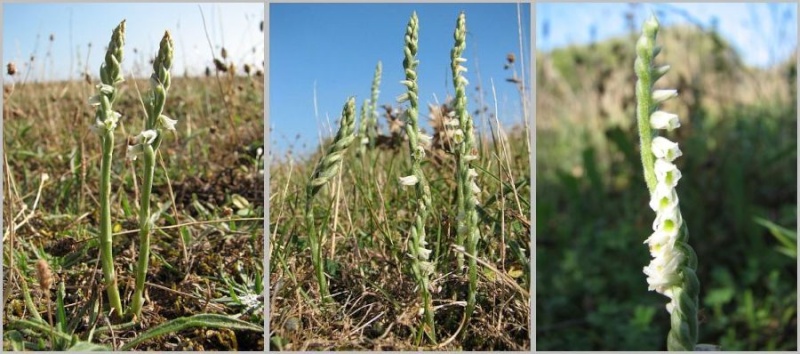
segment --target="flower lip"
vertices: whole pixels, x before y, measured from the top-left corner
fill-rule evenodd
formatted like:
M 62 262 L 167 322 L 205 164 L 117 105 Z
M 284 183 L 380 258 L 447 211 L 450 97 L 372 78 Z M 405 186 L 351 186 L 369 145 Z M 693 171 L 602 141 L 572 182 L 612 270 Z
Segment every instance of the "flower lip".
M 673 161 L 676 158 L 682 156 L 682 151 L 678 148 L 678 144 L 660 136 L 653 138 L 651 149 L 653 154 L 659 159 L 663 159 L 669 162 Z
M 682 176 L 680 170 L 678 170 L 676 165 L 663 159 L 657 159 L 654 167 L 656 178 L 659 183 L 663 183 L 667 185 L 672 188 L 675 187 Z
M 649 203 L 650 208 L 657 212 L 657 213 L 666 211 L 677 206 L 679 200 L 675 189 L 665 184 L 657 184 Z

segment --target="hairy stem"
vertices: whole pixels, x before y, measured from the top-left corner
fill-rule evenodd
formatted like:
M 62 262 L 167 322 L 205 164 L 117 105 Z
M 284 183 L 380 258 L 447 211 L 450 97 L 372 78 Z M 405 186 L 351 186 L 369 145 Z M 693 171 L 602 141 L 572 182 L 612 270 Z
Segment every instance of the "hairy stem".
M 144 285 L 148 267 L 150 246 L 150 234 L 152 227 L 150 200 L 154 173 L 155 159 L 155 152 L 152 146 L 148 145 L 143 147 L 144 151 L 143 155 L 144 165 L 144 178 L 140 204 L 139 222 L 140 226 L 139 235 L 139 255 L 136 270 L 135 288 L 130 312 L 139 318 L 143 304 L 143 295 Z
M 122 306 L 117 284 L 117 279 L 115 273 L 112 247 L 111 226 L 110 194 L 111 176 L 111 167 L 114 143 L 113 131 L 107 130 L 102 138 L 103 152 L 101 167 L 100 202 L 101 206 L 100 223 L 100 245 L 101 261 L 104 277 L 106 289 L 111 307 L 115 310 L 117 315 L 122 315 Z

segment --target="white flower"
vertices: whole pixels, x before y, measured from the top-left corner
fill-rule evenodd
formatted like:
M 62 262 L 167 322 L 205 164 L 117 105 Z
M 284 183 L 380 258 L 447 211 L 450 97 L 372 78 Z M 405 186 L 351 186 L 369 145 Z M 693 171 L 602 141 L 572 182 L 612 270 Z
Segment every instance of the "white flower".
M 678 144 L 660 136 L 653 139 L 651 149 L 653 154 L 659 159 L 663 159 L 669 162 L 673 161 L 676 158 L 682 156 L 682 151 L 678 148 Z
M 132 161 L 137 159 L 138 155 L 142 153 L 143 152 L 143 148 L 141 144 L 136 144 L 134 145 L 128 145 L 127 148 L 127 159 Z
M 657 104 L 665 101 L 672 98 L 677 97 L 677 90 L 654 90 L 652 96 L 653 101 Z
M 361 140 L 361 144 L 363 145 L 367 145 L 369 141 L 368 137 L 363 137 Z
M 448 127 L 458 127 L 460 124 L 458 120 L 453 118 L 455 114 L 454 110 L 448 113 L 448 115 L 449 119 L 446 119 L 444 123 L 445 126 Z
M 663 256 L 667 252 L 672 252 L 674 245 L 670 243 L 671 241 L 669 237 L 664 233 L 660 232 L 656 232 L 650 236 L 646 241 L 648 245 L 651 256 L 655 258 Z
M 478 194 L 482 191 L 481 190 L 478 186 L 473 180 L 470 184 L 470 189 L 473 194 Z
M 681 278 L 678 272 L 679 265 L 685 260 L 685 256 L 680 252 L 666 252 L 658 257 L 654 258 L 648 266 L 644 267 L 643 272 L 648 276 L 647 281 L 649 285 L 649 290 L 654 290 L 660 293 L 664 294 L 673 286 L 680 284 Z
M 432 137 L 423 133 L 420 132 L 418 135 L 420 145 L 425 148 L 429 148 L 431 146 L 432 142 Z
M 655 129 L 663 129 L 672 130 L 676 128 L 680 127 L 680 123 L 677 114 L 668 113 L 663 111 L 657 111 L 651 114 L 650 119 L 651 127 Z
M 135 137 L 135 139 L 139 140 L 140 142 L 141 143 L 149 145 L 153 142 L 158 135 L 158 133 L 154 130 L 145 130 Z
M 453 141 L 457 144 L 459 144 L 463 142 L 464 140 L 464 134 L 462 130 L 460 129 L 456 129 L 458 130 L 453 131 L 452 136 Z
M 155 130 L 146 130 L 137 135 L 134 139 L 139 142 L 137 144 L 128 146 L 127 149 L 128 152 L 127 157 L 130 160 L 136 160 L 139 154 L 143 152 L 145 145 L 150 145 L 154 141 L 158 134 Z
M 175 126 L 177 122 L 177 120 L 170 119 L 170 118 L 164 115 L 160 115 L 157 122 L 158 128 L 169 130 L 175 130 Z
M 649 204 L 650 208 L 657 212 L 661 212 L 673 208 L 677 207 L 678 203 L 678 197 L 675 189 L 670 187 L 666 184 L 658 183 L 651 197 Z
M 653 224 L 653 230 L 667 233 L 671 237 L 677 237 L 678 232 L 682 224 L 682 217 L 679 212 L 677 208 L 673 208 L 666 211 L 658 213 L 655 220 Z
M 411 186 L 416 185 L 419 181 L 418 177 L 415 175 L 409 175 L 411 176 L 400 177 L 399 180 L 401 185 L 406 186 Z
M 432 251 L 424 248 L 425 247 L 419 247 L 418 250 L 418 252 L 420 259 L 424 260 L 428 260 Z
M 677 168 L 674 164 L 666 161 L 662 159 L 657 159 L 654 168 L 657 181 L 664 184 L 668 185 L 670 187 L 674 188 L 682 176 L 681 172 Z
M 103 94 L 109 95 L 112 94 L 114 91 L 114 87 L 110 85 L 103 84 L 99 84 L 95 87 Z

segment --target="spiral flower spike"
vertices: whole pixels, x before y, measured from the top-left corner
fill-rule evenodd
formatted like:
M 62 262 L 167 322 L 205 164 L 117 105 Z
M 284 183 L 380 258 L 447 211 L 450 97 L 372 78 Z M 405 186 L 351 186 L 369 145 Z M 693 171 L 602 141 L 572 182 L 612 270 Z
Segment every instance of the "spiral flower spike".
M 657 110 L 661 102 L 677 96 L 677 90 L 653 90 L 654 83 L 669 70 L 668 66 L 654 67 L 653 60 L 661 50 L 655 44 L 659 25 L 655 17 L 651 16 L 643 25 L 643 32 L 636 45 L 637 56 L 634 67 L 638 80 L 636 84 L 637 118 L 641 147 L 641 156 L 645 178 L 651 197 L 649 205 L 656 213 L 652 234 L 645 241 L 653 258 L 643 271 L 647 276 L 648 288 L 669 297 L 671 301 L 665 306 L 671 317 L 671 327 L 667 340 L 667 346 L 670 351 L 691 351 L 696 348 L 698 339 L 698 324 L 697 319 L 699 282 L 695 273 L 697 258 L 688 241 L 688 229 L 681 215 L 676 187 L 682 175 L 673 161 L 683 154 L 676 143 L 656 134 L 654 130 L 674 130 L 681 126 L 677 115 Z

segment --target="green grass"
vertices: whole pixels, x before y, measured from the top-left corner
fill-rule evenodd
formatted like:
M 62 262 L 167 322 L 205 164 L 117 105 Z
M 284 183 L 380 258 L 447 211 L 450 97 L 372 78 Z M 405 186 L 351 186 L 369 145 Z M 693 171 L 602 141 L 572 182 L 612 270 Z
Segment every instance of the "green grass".
M 356 157 L 353 150 L 344 158 L 340 179 L 321 191 L 314 208 L 319 230 L 326 235 L 323 250 L 327 256 L 326 272 L 335 306 L 321 307 L 309 251 L 308 238 L 304 231 L 305 180 L 311 173 L 317 160 L 314 156 L 297 161 L 278 161 L 271 165 L 270 229 L 271 307 L 271 337 L 274 345 L 287 349 L 375 349 L 380 348 L 413 349 L 416 331 L 422 319 L 416 316 L 421 305 L 415 290 L 416 282 L 408 265 L 408 230 L 413 221 L 416 195 L 411 188 L 402 188 L 397 178 L 406 174 L 410 167 L 408 149 L 404 146 L 394 150 L 377 150 L 373 161 Z M 486 237 L 477 243 L 483 254 L 479 257 L 501 273 L 479 265 L 477 304 L 473 320 L 466 328 L 465 338 L 451 343 L 450 348 L 495 350 L 529 348 L 529 217 L 530 213 L 529 162 L 523 134 L 513 134 L 507 140 L 509 157 L 503 167 L 490 146 L 492 140 L 484 140 L 485 153 L 480 154 L 478 180 L 484 191 L 479 208 L 480 228 Z M 455 242 L 455 162 L 452 157 L 442 154 L 443 162 L 432 159 L 422 167 L 430 182 L 433 204 L 427 228 L 428 248 L 434 249 L 430 259 L 439 263 L 432 280 L 434 307 L 444 305 L 435 314 L 438 338 L 444 340 L 455 333 L 462 318 L 463 306 L 455 301 L 465 301 L 468 284 L 466 274 L 457 268 L 455 253 L 449 246 Z M 350 332 L 381 314 L 376 321 L 355 332 Z M 303 330 L 291 330 L 294 320 L 302 323 Z M 495 328 L 503 317 L 501 332 Z
M 221 73 L 219 77 L 201 78 L 173 77 L 165 114 L 179 121 L 176 132 L 165 135 L 156 159 L 151 202 L 160 215 L 152 232 L 150 263 L 145 280 L 145 302 L 138 326 L 109 329 L 122 324 L 109 317 L 98 261 L 98 190 L 100 155 L 98 140 L 88 128 L 94 119 L 94 109 L 87 104 L 95 86 L 86 82 L 18 83 L 4 87 L 4 251 L 3 258 L 5 273 L 4 351 L 18 344 L 29 349 L 64 349 L 74 344 L 121 348 L 130 342 L 136 350 L 263 350 L 263 336 L 252 328 L 264 326 L 263 305 L 263 285 L 248 279 L 260 279 L 263 274 L 263 155 L 263 76 L 244 77 Z M 141 181 L 133 162 L 125 159 L 128 140 L 138 133 L 145 115 L 140 98 L 149 88 L 148 81 L 126 78 L 114 107 L 124 115 L 118 128 L 111 174 L 111 206 L 114 260 L 123 306 L 129 306 L 134 288 L 134 270 L 137 256 L 138 208 Z M 63 315 L 77 342 L 54 342 L 48 332 L 25 305 L 23 288 L 29 288 L 36 310 L 47 323 L 48 308 L 36 280 L 33 266 L 38 259 L 48 260 L 58 284 L 66 285 Z M 195 330 L 197 316 L 232 315 L 249 324 Z M 169 335 L 136 340 L 148 330 L 175 319 L 167 328 L 180 330 Z M 51 291 L 53 305 L 57 304 L 56 291 Z
M 530 192 L 529 133 L 521 118 L 512 126 L 502 126 L 486 107 L 479 107 L 471 117 L 466 93 L 465 60 L 460 58 L 465 46 L 466 29 L 464 12 L 458 17 L 451 65 L 456 96 L 441 105 L 430 106 L 427 114 L 434 131 L 426 132 L 419 127 L 420 117 L 416 67 L 418 17 L 413 12 L 406 29 L 402 67 L 377 67 L 372 89 L 375 101 L 381 74 L 402 69 L 406 91 L 396 99 L 399 105 L 385 104 L 389 135 L 374 129 L 375 118 L 362 107 L 358 144 L 351 144 L 356 104 L 352 97 L 345 104 L 336 137 L 326 139 L 312 156 L 274 155 L 270 167 L 270 324 L 270 346 L 277 350 L 530 350 Z M 473 133 L 473 120 L 485 123 Z M 518 85 L 524 103 L 526 87 Z M 364 102 L 373 108 L 378 102 Z
M 699 343 L 720 344 L 723 350 L 796 350 L 796 260 L 779 249 L 783 244 L 760 219 L 790 230 L 796 229 L 797 128 L 795 58 L 765 70 L 744 66 L 728 45 L 714 35 L 681 28 L 664 28 L 659 33 L 659 44 L 665 48 L 658 61 L 673 66 L 656 88 L 678 88 L 679 97 L 666 103 L 664 110 L 679 114 L 682 126 L 667 137 L 679 143 L 684 155 L 676 162 L 683 175 L 678 190 L 681 206 L 699 262 L 697 273 L 701 285 L 699 299 Z M 537 54 L 537 230 L 537 350 L 665 350 L 670 321 L 661 295 L 648 291 L 642 268 L 648 264 L 649 252 L 643 242 L 652 231 L 652 211 L 646 206 L 649 198 L 640 163 L 633 101 L 633 82 L 624 79 L 632 74 L 633 40 L 623 39 Z

